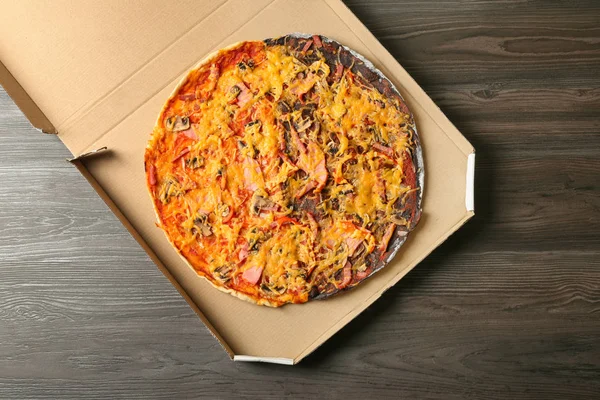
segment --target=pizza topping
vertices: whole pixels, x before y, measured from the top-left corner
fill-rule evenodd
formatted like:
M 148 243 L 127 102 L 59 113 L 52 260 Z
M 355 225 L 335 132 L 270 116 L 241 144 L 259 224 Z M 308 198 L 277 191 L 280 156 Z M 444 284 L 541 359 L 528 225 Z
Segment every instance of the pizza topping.
M 190 149 L 189 148 L 185 148 L 172 160 L 174 162 L 178 160 L 182 157 L 188 153 L 189 153 Z
M 243 272 L 242 277 L 245 280 L 249 283 L 253 285 L 255 285 L 260 279 L 263 271 L 263 267 L 253 266 Z
M 270 237 L 264 232 L 260 229 L 255 227 L 250 229 L 246 236 L 248 240 L 248 247 L 249 251 L 257 251 L 266 240 Z
M 264 188 L 265 185 L 264 180 L 260 166 L 257 161 L 250 157 L 246 157 L 245 160 L 244 171 L 243 169 L 244 175 L 245 185 L 247 189 L 253 192 L 260 188 Z
M 325 157 L 323 152 L 318 145 L 311 141 L 306 148 L 301 149 L 301 153 L 298 159 L 297 165 L 305 172 L 309 175 L 309 181 L 301 192 L 301 194 L 295 197 L 300 197 L 314 188 L 316 193 L 317 192 L 321 191 L 327 180 L 328 172 L 325 163 Z M 297 141 L 301 143 L 300 139 L 296 135 Z
M 229 89 L 229 91 L 226 96 L 228 104 L 232 104 L 236 101 L 238 96 L 241 92 L 241 87 L 236 84 Z
M 338 284 L 338 289 L 343 289 L 347 287 L 350 283 L 352 279 L 352 267 L 350 262 L 346 261 L 342 270 L 342 281 Z
M 193 129 L 191 127 L 181 132 L 182 135 L 192 140 L 197 140 L 198 138 L 196 134 Z
M 396 225 L 395 223 L 391 223 L 386 229 L 380 243 L 379 249 L 381 252 L 385 252 L 387 250 L 388 244 L 393 234 L 396 229 Z
M 156 185 L 157 181 L 156 180 L 156 169 L 154 165 L 153 164 L 149 167 L 148 171 L 149 179 L 149 184 L 152 186 Z
M 248 257 L 249 253 L 249 251 L 248 242 L 243 242 L 243 243 L 240 247 L 239 253 L 238 254 L 238 258 L 239 262 L 243 262 Z
M 307 39 L 294 39 L 291 45 L 248 41 L 235 49 L 226 51 L 191 73 L 167 105 L 147 150 L 146 159 L 147 182 L 154 198 L 161 225 L 180 251 L 198 271 L 220 285 L 256 298 L 267 298 L 274 304 L 302 301 L 351 287 L 378 269 L 393 235 L 405 235 L 412 228 L 417 210 L 419 190 L 411 154 L 415 145 L 412 119 L 401 100 L 380 88 L 381 80 L 363 68 L 354 56 L 315 35 Z
M 294 127 L 297 132 L 304 132 L 309 128 L 315 123 L 309 118 L 304 118 L 300 117 L 299 119 L 293 122 Z
M 342 64 L 340 63 L 339 63 L 336 65 L 336 69 L 334 73 L 334 82 L 339 82 L 342 76 L 342 74 L 344 69 Z
M 170 117 L 165 120 L 165 127 L 168 131 L 172 131 L 174 127 L 175 122 L 177 118 L 178 117 Z
M 318 35 L 313 35 L 312 37 L 316 47 L 319 48 L 321 48 L 323 46 L 320 38 Z
M 195 97 L 197 100 L 204 101 L 208 100 L 212 95 L 217 85 L 220 75 L 220 70 L 218 65 L 212 64 L 209 69 L 209 73 L 207 78 L 205 82 L 196 86 Z
M 316 192 L 320 191 L 324 186 L 326 184 L 328 173 L 325 164 L 324 156 L 322 159 L 321 158 L 315 168 Z
M 297 199 L 299 199 L 312 190 L 317 186 L 316 182 L 312 180 L 308 182 L 293 196 Z
M 199 213 L 195 219 L 194 220 L 194 228 L 192 228 L 193 231 L 197 231 L 199 230 L 202 235 L 206 237 L 213 235 L 212 234 L 212 230 L 208 222 L 208 217 L 207 215 L 203 213 Z
M 325 77 L 329 75 L 330 70 L 327 64 L 321 60 L 313 63 L 304 71 L 298 73 L 295 79 L 291 82 L 289 88 L 292 93 L 300 98 L 312 89 L 318 81 L 324 80 Z
M 178 96 L 179 99 L 183 101 L 188 101 L 197 99 L 196 98 L 195 93 L 189 93 L 187 94 L 182 94 Z
M 195 156 L 185 160 L 185 165 L 189 168 L 193 169 L 197 169 L 203 166 L 204 164 L 204 158 L 199 156 Z
M 217 267 L 213 272 L 213 276 L 222 282 L 228 282 L 231 278 L 230 273 L 231 275 L 232 269 L 230 266 L 224 265 L 223 266 Z
M 249 69 L 253 69 L 255 65 L 254 60 L 250 58 L 246 62 L 242 61 L 238 62 L 237 66 L 240 71 L 246 71 L 249 67 Z
M 228 217 L 231 213 L 231 210 L 229 206 L 225 204 L 224 204 L 220 206 L 220 212 L 222 217 L 224 218 Z
M 377 173 L 373 188 L 373 193 L 377 194 L 380 198 L 382 203 L 383 204 L 387 202 L 386 187 L 385 181 L 382 177 L 380 173 Z
M 345 240 L 345 242 L 348 248 L 348 255 L 350 256 L 354 255 L 355 252 L 358 247 L 363 241 L 363 238 L 358 238 L 350 237 Z
M 159 192 L 159 198 L 163 204 L 168 203 L 171 196 L 178 196 L 184 193 L 178 180 L 172 175 L 166 176 L 166 178 Z
M 190 121 L 188 117 L 184 116 L 173 116 L 166 119 L 165 126 L 168 130 L 176 132 L 186 130 L 190 128 Z
M 313 40 L 307 40 L 305 44 L 301 51 L 302 53 L 306 53 L 313 43 Z
M 312 234 L 315 238 L 318 234 L 319 228 L 319 226 L 313 214 L 309 212 L 307 212 L 307 218 L 308 218 Z
M 377 151 L 384 154 L 389 157 L 392 158 L 394 157 L 394 152 L 392 148 L 385 146 L 382 145 L 378 143 L 374 143 L 372 147 Z
M 295 145 L 297 146 L 298 150 L 302 153 L 306 153 L 307 149 L 305 145 L 298 135 L 297 131 L 292 127 L 290 127 L 290 132 Z
M 356 268 L 356 273 L 355 275 L 358 280 L 362 280 L 366 278 L 369 274 L 369 269 L 366 264 L 363 264 Z
M 256 215 L 260 215 L 261 211 L 274 211 L 278 209 L 277 204 L 272 201 L 266 197 L 266 192 L 263 190 L 257 190 L 253 196 L 251 208 L 252 213 Z
M 253 97 L 252 93 L 248 88 L 243 82 L 240 82 L 236 84 L 236 86 L 239 90 L 239 92 L 237 96 L 236 95 L 237 101 L 237 105 L 240 107 L 244 107 Z
M 279 101 L 277 104 L 277 110 L 278 110 L 280 114 L 284 115 L 292 111 L 289 105 L 284 101 Z

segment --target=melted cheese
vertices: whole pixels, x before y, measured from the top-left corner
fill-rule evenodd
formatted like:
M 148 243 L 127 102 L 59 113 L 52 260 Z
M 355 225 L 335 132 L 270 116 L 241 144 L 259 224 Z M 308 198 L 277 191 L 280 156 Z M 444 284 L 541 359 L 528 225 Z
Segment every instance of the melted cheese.
M 413 189 L 403 184 L 402 154 L 412 145 L 408 115 L 400 111 L 397 100 L 384 97 L 376 90 L 357 85 L 351 72 L 345 68 L 339 82 L 332 81 L 330 68 L 320 53 L 314 53 L 318 59 L 309 65 L 302 64 L 286 47 L 276 46 L 260 49 L 260 62 L 243 68 L 233 63 L 219 66 L 215 64 L 193 72 L 179 94 L 201 93 L 201 100 L 184 100 L 176 96 L 165 112 L 148 145 L 156 180 L 155 191 L 162 226 L 180 249 L 188 249 L 188 259 L 200 269 L 206 268 L 224 284 L 285 302 L 300 296 L 307 297 L 312 285 L 323 284 L 323 279 L 339 286 L 336 274 L 357 251 L 362 258 L 351 268 L 365 270 L 364 257 L 375 249 L 388 222 L 409 223 L 396 215 L 394 204 Z M 287 218 L 301 213 L 292 205 L 303 191 L 309 192 L 328 174 L 318 208 L 322 214 L 315 226 L 305 213 L 297 220 Z M 298 135 L 301 144 L 295 143 L 296 160 L 280 156 L 286 144 L 284 123 L 308 123 Z M 320 129 L 306 129 L 311 126 L 301 108 L 284 112 L 276 107 L 280 100 L 290 105 L 314 103 L 312 118 L 319 123 Z M 183 115 L 191 119 L 190 131 L 174 132 L 165 129 L 168 117 Z M 262 278 L 256 283 L 245 281 L 244 272 L 252 268 L 262 268 Z M 386 156 L 373 147 L 376 143 L 394 154 Z M 207 77 L 205 81 L 195 82 L 201 76 Z M 358 219 L 363 225 L 349 222 Z

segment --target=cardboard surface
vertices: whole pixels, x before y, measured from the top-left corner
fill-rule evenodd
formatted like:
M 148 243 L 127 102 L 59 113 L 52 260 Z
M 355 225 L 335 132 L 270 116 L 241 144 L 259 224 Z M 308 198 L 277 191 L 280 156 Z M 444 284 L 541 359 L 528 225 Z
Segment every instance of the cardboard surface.
M 34 127 L 41 130 L 46 133 L 56 133 L 56 131 L 52 124 L 41 110 L 19 83 L 2 63 L 0 61 L 0 82 L 6 91 L 25 115 Z
M 38 107 L 57 130 L 62 140 L 75 156 L 106 146 L 109 152 L 76 162 L 80 170 L 229 352 L 238 360 L 295 363 L 308 354 L 368 306 L 474 214 L 464 206 L 469 205 L 468 160 L 473 148 L 405 71 L 339 0 L 279 0 L 179 1 L 96 2 L 76 0 L 60 2 L 21 2 L 0 7 L 0 60 L 30 98 L 33 106 Z M 250 304 L 214 289 L 183 262 L 154 223 L 155 218 L 145 184 L 143 161 L 145 146 L 160 109 L 179 80 L 192 65 L 212 51 L 238 41 L 279 36 L 291 32 L 319 33 L 332 38 L 362 54 L 384 72 L 398 88 L 415 116 L 425 158 L 425 190 L 422 219 L 394 260 L 384 269 L 352 291 L 327 300 L 273 309 Z M 22 26 L 25 15 L 32 25 Z

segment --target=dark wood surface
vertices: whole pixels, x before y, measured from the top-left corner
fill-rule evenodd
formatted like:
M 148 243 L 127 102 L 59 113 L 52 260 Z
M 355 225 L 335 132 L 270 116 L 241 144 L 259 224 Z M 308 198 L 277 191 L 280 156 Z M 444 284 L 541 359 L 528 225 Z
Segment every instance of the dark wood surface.
M 57 138 L 34 131 L 5 93 L 0 91 L 0 399 L 158 398 L 279 398 L 600 399 L 600 1 L 355 1 L 347 3 L 421 85 L 477 149 L 476 217 L 373 305 L 299 365 L 292 367 L 231 362 L 203 325 L 77 171 L 63 160 L 70 155 Z

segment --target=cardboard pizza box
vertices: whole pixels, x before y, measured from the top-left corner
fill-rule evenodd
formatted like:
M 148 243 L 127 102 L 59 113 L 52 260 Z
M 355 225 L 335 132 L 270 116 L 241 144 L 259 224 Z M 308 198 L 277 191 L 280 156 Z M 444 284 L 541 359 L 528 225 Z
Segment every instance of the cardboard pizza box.
M 174 0 L 167 2 L 140 0 L 129 2 L 118 1 L 19 0 L 0 4 L 0 82 L 34 126 L 45 132 L 57 134 L 74 156 L 74 164 L 203 321 L 233 360 L 240 361 L 260 361 L 285 364 L 298 363 L 376 300 L 470 218 L 474 215 L 473 185 L 474 149 L 411 77 L 340 0 Z M 362 54 L 384 72 L 398 88 L 415 116 L 425 158 L 425 182 L 422 219 L 392 263 L 353 290 L 326 300 L 286 306 L 276 309 L 257 306 L 216 290 L 184 263 L 155 224 L 155 217 L 145 184 L 143 157 L 146 144 L 162 106 L 177 83 L 190 68 L 210 52 L 238 41 L 280 36 L 292 32 L 321 34 L 332 38 Z M 94 156 L 88 153 L 106 148 Z

